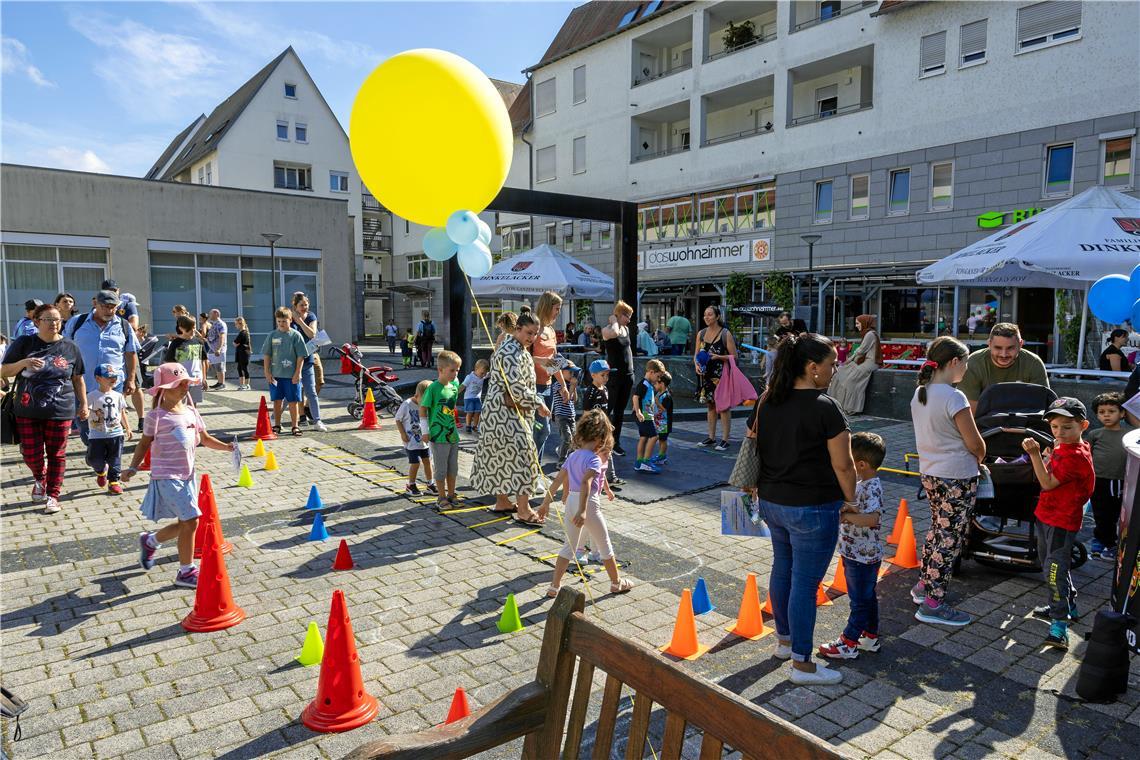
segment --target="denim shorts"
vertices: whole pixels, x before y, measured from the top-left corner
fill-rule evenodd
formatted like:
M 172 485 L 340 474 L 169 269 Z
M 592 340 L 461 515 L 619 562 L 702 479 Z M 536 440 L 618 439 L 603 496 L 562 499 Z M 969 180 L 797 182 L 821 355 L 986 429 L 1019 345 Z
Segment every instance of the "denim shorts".
M 299 383 L 294 383 L 291 378 L 274 378 L 275 383 L 270 385 L 270 401 L 301 402 L 301 387 Z
M 155 521 L 171 518 L 181 521 L 191 521 L 202 515 L 197 506 L 198 496 L 197 482 L 192 478 L 188 480 L 162 479 L 151 479 L 140 509 L 144 516 Z
M 468 397 L 464 399 L 463 411 L 470 413 L 481 413 L 483 404 L 481 399 L 478 397 Z

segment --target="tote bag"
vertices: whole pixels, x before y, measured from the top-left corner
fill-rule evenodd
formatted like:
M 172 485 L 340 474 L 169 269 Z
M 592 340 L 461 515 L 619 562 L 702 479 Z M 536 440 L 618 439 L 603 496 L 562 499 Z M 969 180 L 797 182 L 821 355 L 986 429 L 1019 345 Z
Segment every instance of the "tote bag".
M 736 364 L 735 357 L 730 356 L 715 390 L 714 397 L 717 412 L 721 413 L 742 404 L 747 400 L 757 400 L 757 393 L 752 384 Z

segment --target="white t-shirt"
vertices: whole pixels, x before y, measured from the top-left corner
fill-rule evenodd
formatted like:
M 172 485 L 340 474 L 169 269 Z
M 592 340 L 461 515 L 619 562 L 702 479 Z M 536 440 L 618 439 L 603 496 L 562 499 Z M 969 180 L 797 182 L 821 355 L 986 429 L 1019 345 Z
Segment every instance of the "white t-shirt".
M 464 395 L 464 399 L 474 398 L 476 399 L 481 397 L 485 378 L 479 376 L 471 371 L 462 382 L 465 390 Z
M 87 394 L 87 401 L 90 412 L 88 421 L 89 427 L 89 437 L 99 439 L 119 437 L 125 436 L 125 432 L 122 422 L 122 413 L 125 407 L 125 399 L 121 393 L 111 390 L 105 393 L 96 390 Z
M 422 427 L 420 421 L 419 407 L 413 398 L 404 401 L 399 408 L 394 419 L 403 426 L 405 432 L 408 436 L 408 441 L 404 447 L 409 450 L 420 450 L 429 448 L 428 443 L 422 440 Z
M 920 461 L 919 468 L 922 474 L 947 479 L 965 479 L 979 475 L 977 459 L 967 449 L 954 420 L 954 416 L 963 409 L 969 410 L 969 402 L 964 394 L 949 384 L 940 383 L 927 385 L 927 402 L 924 406 L 918 400 L 918 388 L 912 398 L 910 407 Z

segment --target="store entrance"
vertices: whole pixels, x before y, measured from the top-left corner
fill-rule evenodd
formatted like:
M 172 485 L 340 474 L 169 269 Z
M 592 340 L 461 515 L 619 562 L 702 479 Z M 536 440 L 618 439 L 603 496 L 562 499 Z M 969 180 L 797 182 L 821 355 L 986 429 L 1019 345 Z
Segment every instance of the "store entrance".
M 1054 325 L 1054 290 L 1043 288 L 1021 288 L 1018 293 L 1018 313 L 1017 322 L 1027 346 L 1030 347 L 1044 359 L 1051 360 L 1046 354 L 1045 348 L 1051 339 Z

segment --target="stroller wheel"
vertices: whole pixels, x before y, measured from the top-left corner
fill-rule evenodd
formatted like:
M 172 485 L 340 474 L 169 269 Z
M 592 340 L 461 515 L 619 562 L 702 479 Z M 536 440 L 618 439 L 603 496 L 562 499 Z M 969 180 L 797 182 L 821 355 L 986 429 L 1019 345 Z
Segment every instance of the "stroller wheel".
M 1083 543 L 1079 541 L 1075 541 L 1072 549 L 1071 568 L 1074 569 L 1079 567 L 1086 563 L 1088 559 L 1088 553 L 1086 548 Z
M 355 402 L 350 402 L 347 407 L 348 414 L 355 419 L 362 419 L 363 406 Z
M 398 411 L 402 403 L 403 402 L 392 401 L 387 404 L 385 408 L 386 411 L 394 417 Z

